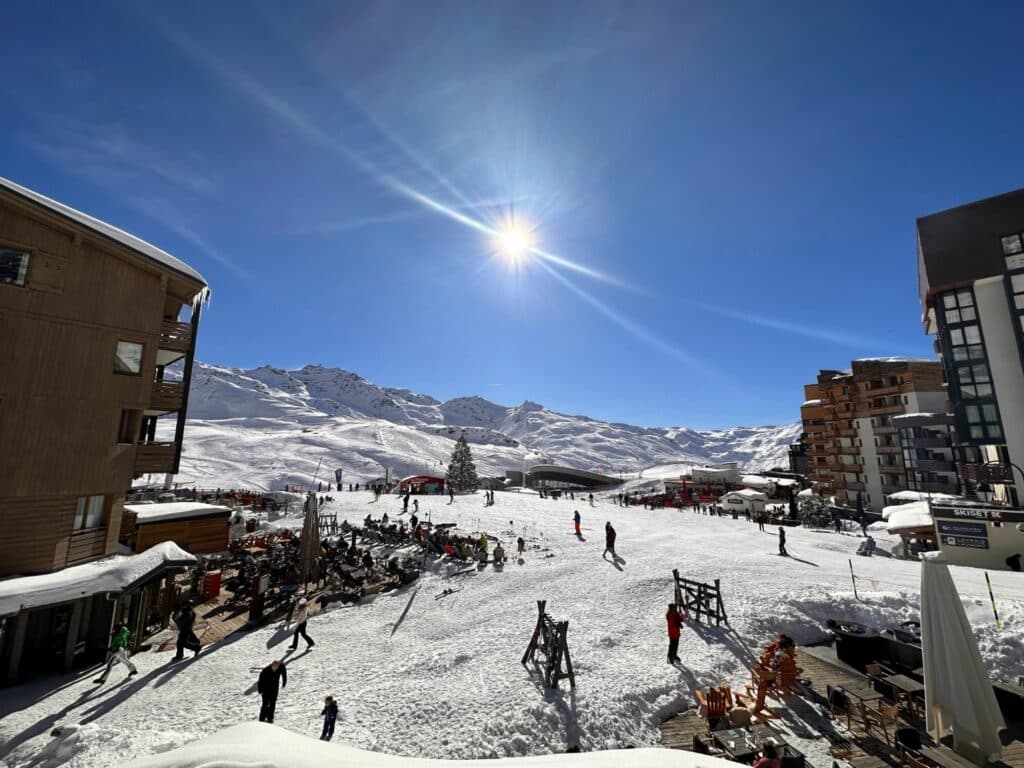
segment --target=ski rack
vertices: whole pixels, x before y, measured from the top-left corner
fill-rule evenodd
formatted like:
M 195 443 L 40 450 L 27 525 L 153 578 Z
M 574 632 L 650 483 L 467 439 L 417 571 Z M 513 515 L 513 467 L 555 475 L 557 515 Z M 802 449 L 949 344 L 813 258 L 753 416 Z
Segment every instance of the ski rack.
M 560 680 L 568 678 L 572 689 L 575 689 L 575 679 L 567 642 L 568 621 L 555 622 L 545 611 L 546 601 L 540 600 L 538 604 L 538 620 L 530 642 L 521 662 L 525 667 L 530 661 L 539 668 L 543 675 L 547 688 L 557 688 Z M 543 658 L 540 662 L 536 657 L 538 651 Z M 564 660 L 565 670 L 561 669 Z
M 728 620 L 721 595 L 719 579 L 715 579 L 713 585 L 688 579 L 680 576 L 678 569 L 674 569 L 673 574 L 675 585 L 675 603 L 677 607 L 684 606 L 689 614 L 694 617 L 700 622 L 702 613 L 707 617 L 708 626 L 713 618 L 716 626 L 720 626 L 723 622 L 728 626 Z

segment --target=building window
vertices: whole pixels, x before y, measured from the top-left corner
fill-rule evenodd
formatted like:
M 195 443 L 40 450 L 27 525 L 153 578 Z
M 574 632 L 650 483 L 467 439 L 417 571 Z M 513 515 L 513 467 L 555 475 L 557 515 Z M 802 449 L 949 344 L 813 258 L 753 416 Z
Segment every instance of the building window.
M 86 497 L 80 497 L 77 502 L 73 531 L 82 531 L 104 527 L 105 498 L 102 494 Z
M 25 285 L 30 255 L 29 253 L 14 249 L 0 247 L 0 283 L 21 286 Z
M 122 409 L 119 422 L 117 438 L 117 442 L 123 444 L 134 444 L 139 434 L 139 425 L 141 412 L 137 410 L 126 409 Z
M 114 364 L 114 373 L 130 375 L 139 375 L 141 371 L 142 358 L 143 354 L 143 345 L 138 343 L 123 341 L 118 341 Z
M 1001 238 L 1004 255 L 1008 256 L 1018 254 L 1024 252 L 1024 247 L 1019 233 L 1015 233 Z

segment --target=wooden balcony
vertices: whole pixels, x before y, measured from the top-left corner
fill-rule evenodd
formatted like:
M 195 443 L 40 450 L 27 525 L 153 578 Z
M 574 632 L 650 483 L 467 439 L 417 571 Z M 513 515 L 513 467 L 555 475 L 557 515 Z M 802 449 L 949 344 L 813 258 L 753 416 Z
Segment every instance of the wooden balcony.
M 896 405 L 869 405 L 869 412 L 871 416 L 882 415 L 889 415 L 902 414 L 904 411 L 904 407 L 901 403 Z
M 902 463 L 899 464 L 895 464 L 889 465 L 883 464 L 878 467 L 880 472 L 890 473 L 905 474 L 905 468 Z
M 915 490 L 933 493 L 940 493 L 955 494 L 959 492 L 958 485 L 954 482 L 945 482 L 936 480 L 934 481 L 922 481 L 917 483 Z
M 856 491 L 865 491 L 865 485 L 863 482 L 853 481 L 848 481 L 844 484 L 847 490 Z
M 163 320 L 161 327 L 159 348 L 177 352 L 186 353 L 190 347 L 192 336 L 192 326 L 187 323 L 183 323 L 170 320 Z
M 876 453 L 881 454 L 896 454 L 900 453 L 901 449 L 899 445 L 880 445 L 875 447 Z
M 182 405 L 184 394 L 184 384 L 179 381 L 154 381 L 148 410 L 163 413 L 178 411 Z
M 859 455 L 862 449 L 857 446 L 839 446 L 837 450 L 839 454 L 848 455 Z
M 136 474 L 155 473 L 168 473 L 174 471 L 176 448 L 176 443 L 140 443 L 137 447 L 134 469 Z

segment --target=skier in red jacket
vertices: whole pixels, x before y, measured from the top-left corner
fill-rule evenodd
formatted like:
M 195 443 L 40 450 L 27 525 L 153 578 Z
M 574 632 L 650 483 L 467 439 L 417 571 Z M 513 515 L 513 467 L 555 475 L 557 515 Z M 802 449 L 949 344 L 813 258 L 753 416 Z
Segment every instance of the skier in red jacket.
M 684 607 L 681 614 L 674 603 L 669 603 L 666 618 L 668 629 L 669 642 L 668 653 L 668 663 L 675 663 L 680 662 L 678 655 L 678 649 L 680 637 L 680 631 L 687 617 Z

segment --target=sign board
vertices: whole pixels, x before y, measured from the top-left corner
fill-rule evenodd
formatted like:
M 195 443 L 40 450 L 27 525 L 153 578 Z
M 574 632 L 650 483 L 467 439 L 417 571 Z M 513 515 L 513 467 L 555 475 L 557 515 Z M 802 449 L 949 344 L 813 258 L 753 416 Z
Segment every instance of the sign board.
M 941 544 L 948 546 L 977 549 L 989 549 L 989 542 L 987 538 L 983 538 L 968 536 L 940 535 Z
M 269 574 L 261 574 L 259 578 L 258 587 L 258 594 L 264 594 L 268 591 L 269 587 Z
M 341 485 L 343 473 L 343 468 L 339 468 L 335 470 L 336 483 Z
M 934 518 L 969 520 L 1012 523 L 1024 522 L 1024 510 L 990 506 L 948 506 L 932 504 L 932 513 Z
M 987 527 L 985 523 L 965 522 L 957 520 L 940 519 L 936 521 L 937 530 L 941 534 L 946 534 L 987 538 Z

